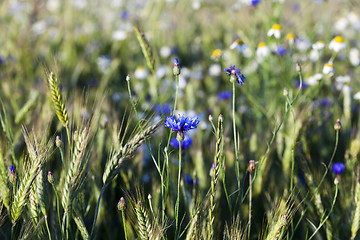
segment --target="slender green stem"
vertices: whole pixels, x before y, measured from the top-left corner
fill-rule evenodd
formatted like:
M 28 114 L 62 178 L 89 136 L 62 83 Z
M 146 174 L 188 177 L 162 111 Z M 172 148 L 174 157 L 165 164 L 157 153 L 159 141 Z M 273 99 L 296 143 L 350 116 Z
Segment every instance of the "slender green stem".
M 248 240 L 250 239 L 251 227 L 252 211 L 252 172 L 249 172 L 249 185 L 250 183 L 249 190 L 249 218 L 248 235 Z
M 57 190 L 54 184 L 53 183 L 51 184 L 54 190 L 56 195 L 57 209 L 58 218 L 60 230 L 62 238 L 63 240 L 64 238 L 61 224 L 60 212 L 60 209 L 59 198 Z
M 320 224 L 313 234 L 312 234 L 308 240 L 311 240 L 316 234 L 319 230 L 325 223 L 332 213 L 333 209 L 335 205 L 338 193 L 338 183 L 335 184 L 336 189 L 335 190 L 335 194 L 331 208 L 329 213 L 326 217 Z
M 233 124 L 234 143 L 235 149 L 235 164 L 236 178 L 238 186 L 237 186 L 239 190 L 240 188 L 240 173 L 239 164 L 238 153 L 237 136 L 236 127 L 235 110 L 235 82 L 233 82 L 233 93 L 232 106 Z
M 175 116 L 176 109 L 177 105 L 178 97 L 179 81 L 179 77 L 177 74 L 176 79 L 176 89 L 175 98 L 174 105 L 173 114 L 171 115 Z M 168 138 L 167 146 L 165 147 L 169 148 L 169 146 L 172 134 L 172 132 L 171 130 Z
M 121 211 L 122 215 L 123 224 L 124 230 L 125 240 L 129 239 L 127 237 L 127 233 L 126 222 L 125 215 L 124 211 Z
M 161 172 L 160 168 L 157 163 L 151 151 L 150 146 L 145 136 L 144 131 L 142 126 L 141 121 L 138 114 L 135 103 L 133 100 L 132 95 L 130 84 L 130 81 L 127 81 L 128 91 L 133 108 L 135 113 L 141 130 L 144 138 L 145 143 L 153 161 L 158 172 L 160 176 L 162 175 Z
M 290 188 L 290 193 L 293 189 L 294 173 L 294 167 L 295 163 L 294 158 L 295 158 L 294 153 L 295 144 L 296 140 L 296 123 L 294 110 L 291 102 L 288 96 L 286 98 L 288 103 L 293 120 L 293 142 L 291 152 L 291 171 Z
M 49 236 L 49 240 L 53 239 L 51 237 L 51 235 L 50 230 L 48 224 L 47 215 L 45 215 L 45 222 L 47 230 Z
M 180 189 L 181 171 L 181 165 L 182 155 L 181 150 L 182 152 L 181 143 L 183 141 L 179 141 L 179 160 L 178 175 L 177 192 L 177 197 L 175 209 L 176 226 L 175 235 L 176 239 L 178 239 L 178 234 L 179 228 L 178 224 L 179 220 L 179 211 L 180 193 Z
M 97 204 L 95 214 L 93 223 L 90 236 L 89 239 L 91 240 L 93 237 L 94 230 L 98 214 L 101 200 L 103 194 L 108 184 L 104 184 L 101 190 L 100 195 L 99 195 Z

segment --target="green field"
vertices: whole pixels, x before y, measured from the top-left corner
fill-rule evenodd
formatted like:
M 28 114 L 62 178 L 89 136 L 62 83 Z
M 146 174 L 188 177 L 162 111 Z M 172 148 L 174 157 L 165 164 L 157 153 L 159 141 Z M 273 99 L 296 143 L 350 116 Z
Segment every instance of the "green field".
M 352 0 L 285 0 L 128 0 L 37 0 L 31 1 L 1 0 L 0 8 L 0 239 L 160 239 L 238 240 L 243 239 L 335 239 L 360 239 L 360 111 L 360 2 Z

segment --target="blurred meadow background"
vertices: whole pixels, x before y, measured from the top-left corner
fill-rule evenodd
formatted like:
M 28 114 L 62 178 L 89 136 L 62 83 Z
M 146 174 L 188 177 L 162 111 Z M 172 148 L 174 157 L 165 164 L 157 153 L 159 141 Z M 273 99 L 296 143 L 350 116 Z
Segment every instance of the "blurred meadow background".
M 31 1 L 1 0 L 0 8 L 0 239 L 309 239 L 360 239 L 360 166 L 359 162 L 360 138 L 359 106 L 360 102 L 360 2 L 353 0 L 305 0 L 301 1 L 281 0 L 131 0 L 37 0 Z

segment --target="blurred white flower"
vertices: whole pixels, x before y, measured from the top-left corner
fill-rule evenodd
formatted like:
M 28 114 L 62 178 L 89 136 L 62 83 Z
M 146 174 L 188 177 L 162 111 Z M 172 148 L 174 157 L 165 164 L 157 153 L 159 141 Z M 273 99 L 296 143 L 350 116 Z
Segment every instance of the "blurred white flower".
M 48 0 L 46 4 L 46 7 L 50 12 L 54 12 L 58 10 L 60 6 L 60 0 Z
M 315 50 L 322 50 L 325 46 L 325 42 L 320 40 L 321 41 L 318 41 L 312 45 L 312 48 Z
M 33 24 L 31 30 L 32 28 L 32 32 L 36 35 L 40 35 L 45 32 L 47 28 L 47 24 L 46 22 L 42 20 L 43 21 L 38 21 Z
M 323 74 L 331 76 L 333 76 L 335 72 L 334 67 L 332 62 L 329 62 L 325 64 L 323 68 Z
M 160 48 L 160 56 L 164 58 L 168 58 L 171 54 L 171 48 L 168 46 L 164 46 Z
M 316 85 L 317 85 L 322 78 L 323 78 L 323 74 L 319 73 L 314 74 L 316 75 L 311 76 L 303 81 L 305 82 L 305 83 L 311 86 Z
M 355 100 L 360 100 L 360 90 L 359 92 L 355 93 L 353 97 Z
M 286 38 L 286 40 L 291 47 L 295 42 L 295 35 L 292 33 L 288 33 L 285 38 Z
M 142 66 L 138 66 L 140 67 L 137 67 L 134 73 L 135 78 L 139 80 L 142 80 L 147 78 L 149 74 L 149 71 L 145 68 Z
M 127 32 L 123 30 L 117 30 L 113 32 L 112 35 L 112 39 L 116 41 L 121 41 L 126 39 L 127 37 Z
M 208 70 L 210 76 L 215 77 L 220 76 L 222 72 L 222 69 L 220 64 L 212 64 L 211 66 L 210 64 L 209 70 L 209 72 Z
M 200 9 L 201 5 L 201 4 L 200 0 L 193 0 L 192 2 L 192 6 L 193 10 L 197 10 Z
M 170 68 L 168 66 L 164 65 L 159 65 L 156 70 L 156 76 L 159 80 L 160 79 L 166 76 L 166 74 L 168 74 L 170 72 Z
M 336 31 L 341 32 L 342 32 L 347 28 L 348 24 L 348 19 L 344 17 L 343 17 L 341 18 L 340 18 L 335 22 L 334 27 Z
M 309 59 L 313 62 L 317 62 L 318 61 L 320 56 L 320 52 L 318 50 L 312 49 L 309 55 Z
M 346 75 L 347 76 L 337 76 L 335 79 L 336 83 L 335 86 L 336 84 L 336 89 L 340 91 L 341 90 L 347 85 L 344 85 L 349 83 L 351 79 L 350 76 Z
M 238 39 L 236 40 L 231 44 L 229 48 L 231 49 L 235 49 L 235 47 L 238 51 L 239 52 L 241 53 L 245 51 L 248 47 L 241 39 Z
M 358 66 L 360 63 L 360 53 L 358 49 L 356 48 L 351 48 L 349 52 L 349 59 L 350 63 L 354 66 Z
M 330 43 L 329 45 L 329 49 L 334 50 L 332 51 L 338 52 L 342 50 L 346 49 L 346 46 L 347 48 L 345 41 L 344 43 L 344 39 L 340 36 L 336 36 Z
M 267 36 L 269 37 L 273 36 L 278 39 L 281 37 L 281 30 L 282 28 L 280 24 L 274 24 L 270 30 L 268 31 Z
M 256 54 L 258 61 L 262 62 L 270 53 L 270 48 L 265 44 L 267 43 L 261 42 L 263 43 L 259 43 L 258 46 L 257 51 L 256 49 Z
M 110 56 L 106 55 L 103 55 L 97 58 L 97 64 L 100 70 L 104 73 L 106 73 L 108 69 L 111 64 L 111 60 Z
M 71 2 L 76 9 L 80 10 L 84 9 L 87 5 L 87 0 L 75 0 L 71 1 Z
M 352 13 L 351 11 L 348 15 L 348 19 L 351 24 L 354 28 L 354 29 L 359 30 L 360 30 L 360 18 L 357 12 L 352 11 Z
M 297 38 L 295 42 L 296 49 L 300 51 L 306 51 L 311 47 L 311 43 L 309 39 L 305 38 Z

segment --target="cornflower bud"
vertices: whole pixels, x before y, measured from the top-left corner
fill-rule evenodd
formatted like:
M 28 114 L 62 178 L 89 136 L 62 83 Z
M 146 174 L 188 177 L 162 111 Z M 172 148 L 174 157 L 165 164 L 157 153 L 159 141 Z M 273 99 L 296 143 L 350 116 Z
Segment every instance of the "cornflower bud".
M 52 172 L 50 171 L 48 171 L 48 173 L 47 178 L 49 183 L 52 184 L 55 182 L 55 178 Z

